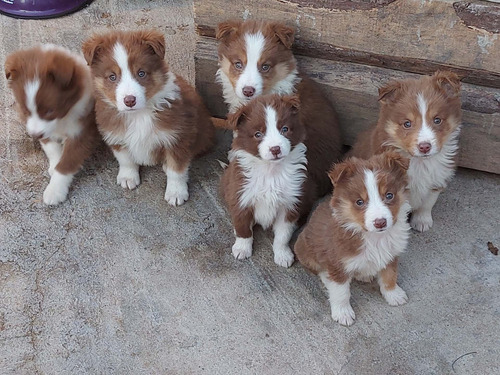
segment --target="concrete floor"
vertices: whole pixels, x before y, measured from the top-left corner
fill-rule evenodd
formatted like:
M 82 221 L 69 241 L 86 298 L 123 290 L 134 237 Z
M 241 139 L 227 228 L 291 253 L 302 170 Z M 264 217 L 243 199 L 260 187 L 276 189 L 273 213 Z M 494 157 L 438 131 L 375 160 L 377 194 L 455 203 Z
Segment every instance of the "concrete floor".
M 77 176 L 67 202 L 52 209 L 42 205 L 41 197 L 48 180 L 46 159 L 40 147 L 28 137 L 13 108 L 13 100 L 2 75 L 0 88 L 0 374 L 420 374 L 500 374 L 500 258 L 487 251 L 488 240 L 500 246 L 500 176 L 460 169 L 455 179 L 440 198 L 434 210 L 435 226 L 428 234 L 412 233 L 409 249 L 401 258 L 400 284 L 408 294 L 410 303 L 401 307 L 387 306 L 374 284 L 352 284 L 352 304 L 358 320 L 348 329 L 331 321 L 327 298 L 319 281 L 297 264 L 286 270 L 273 264 L 270 234 L 257 230 L 254 257 L 244 261 L 234 261 L 230 251 L 233 239 L 231 224 L 218 194 L 218 182 L 222 172 L 216 159 L 224 159 L 231 136 L 220 132 L 217 150 L 194 163 L 191 171 L 190 200 L 183 206 L 173 209 L 163 199 L 165 177 L 160 167 L 142 169 L 142 185 L 135 191 L 125 191 L 115 184 L 117 163 L 103 146 Z M 193 51 L 195 39 L 190 1 L 138 1 L 98 0 L 85 10 L 70 17 L 48 21 L 19 21 L 0 16 L 0 64 L 11 51 L 40 41 L 57 43 L 76 49 L 90 33 L 111 27 L 129 28 L 156 26 L 165 31 L 172 68 L 192 81 L 194 77 Z

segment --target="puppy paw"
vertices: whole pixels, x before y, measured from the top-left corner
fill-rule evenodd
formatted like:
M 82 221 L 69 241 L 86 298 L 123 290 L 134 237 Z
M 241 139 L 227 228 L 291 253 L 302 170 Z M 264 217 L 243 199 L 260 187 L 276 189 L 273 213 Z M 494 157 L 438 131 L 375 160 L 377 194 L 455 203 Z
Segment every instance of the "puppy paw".
M 408 299 L 406 292 L 400 287 L 397 284 L 396 287 L 392 290 L 388 290 L 382 291 L 383 296 L 389 305 L 394 306 L 398 306 L 407 303 Z
M 117 184 L 122 186 L 122 188 L 127 189 L 127 188 L 131 190 L 137 187 L 140 183 L 140 178 L 138 170 L 133 168 L 125 168 L 121 167 L 119 171 L 117 178 Z
M 253 239 L 251 238 L 237 238 L 232 248 L 232 253 L 235 258 L 240 260 L 245 259 L 251 256 L 252 254 L 252 247 Z
M 175 206 L 179 206 L 188 200 L 189 196 L 187 183 L 170 182 L 172 183 L 167 182 L 167 186 L 164 198 L 170 205 Z
M 287 268 L 291 266 L 293 264 L 294 260 L 294 255 L 290 248 L 287 246 L 285 247 L 279 248 L 275 248 L 273 249 L 274 255 L 274 262 L 278 265 Z
M 68 193 L 68 187 L 59 185 L 54 183 L 49 183 L 43 194 L 43 202 L 47 205 L 56 205 L 66 200 Z
M 422 213 L 414 212 L 412 215 L 410 222 L 412 228 L 420 232 L 424 232 L 428 230 L 432 227 L 433 223 L 433 221 L 431 213 Z
M 333 320 L 345 326 L 351 326 L 354 322 L 355 318 L 355 314 L 350 304 L 342 306 L 332 306 L 331 309 L 331 315 Z

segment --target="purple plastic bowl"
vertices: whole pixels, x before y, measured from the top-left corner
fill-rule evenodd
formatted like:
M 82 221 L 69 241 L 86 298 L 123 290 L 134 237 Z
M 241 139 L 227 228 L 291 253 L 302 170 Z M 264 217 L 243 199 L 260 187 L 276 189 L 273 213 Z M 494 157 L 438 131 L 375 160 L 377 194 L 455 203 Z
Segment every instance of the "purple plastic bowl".
M 76 11 L 89 4 L 93 1 L 91 0 L 0 0 L 0 13 L 16 18 L 31 19 L 42 19 L 59 17 Z

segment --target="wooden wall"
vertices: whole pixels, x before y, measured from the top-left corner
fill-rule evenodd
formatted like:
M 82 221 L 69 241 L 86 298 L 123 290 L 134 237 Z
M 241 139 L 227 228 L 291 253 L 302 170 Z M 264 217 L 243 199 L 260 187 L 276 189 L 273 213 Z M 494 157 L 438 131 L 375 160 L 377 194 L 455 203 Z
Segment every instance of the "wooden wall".
M 500 172 L 500 4 L 489 2 L 456 2 L 445 0 L 422 1 L 418 0 L 356 0 L 295 0 L 243 1 L 195 0 L 195 21 L 199 37 L 196 53 L 196 85 L 214 116 L 224 117 L 227 111 L 222 99 L 221 88 L 214 82 L 217 68 L 217 42 L 214 37 L 217 23 L 229 19 L 265 19 L 281 21 L 296 29 L 296 39 L 293 48 L 301 69 L 320 83 L 338 111 L 346 143 L 351 145 L 357 133 L 376 123 L 378 114 L 377 89 L 389 80 L 434 73 L 437 69 L 452 70 L 460 76 L 463 83 L 463 128 L 460 143 L 459 166 L 496 173 Z

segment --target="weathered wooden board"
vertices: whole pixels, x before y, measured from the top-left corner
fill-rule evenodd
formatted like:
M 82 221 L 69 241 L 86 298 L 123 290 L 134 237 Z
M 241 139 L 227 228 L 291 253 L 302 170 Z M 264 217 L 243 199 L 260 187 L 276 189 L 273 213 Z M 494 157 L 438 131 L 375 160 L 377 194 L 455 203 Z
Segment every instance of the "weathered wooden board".
M 492 87 L 500 88 L 500 38 L 498 34 L 500 4 L 444 0 L 423 1 L 419 0 L 382 0 L 376 1 L 364 0 L 272 0 L 268 1 L 254 0 L 241 1 L 195 0 L 195 21 L 200 35 L 213 37 L 215 28 L 219 22 L 229 19 L 244 19 L 248 18 L 278 20 L 296 28 L 296 41 L 293 48 L 296 54 L 338 61 L 353 62 L 421 74 L 429 74 L 438 69 L 454 70 L 466 82 Z
M 344 143 L 351 145 L 359 132 L 370 127 L 377 121 L 378 111 L 378 88 L 390 80 L 418 76 L 410 73 L 359 64 L 327 60 L 302 56 L 298 56 L 298 62 L 301 69 L 321 84 L 323 90 L 334 104 L 339 114 L 339 119 L 344 135 Z M 464 83 L 462 97 L 464 114 L 463 119 L 464 124 L 460 144 L 461 148 L 459 166 L 497 173 L 500 173 L 500 109 L 499 105 L 500 89 L 482 87 Z M 202 38 L 198 41 L 196 56 L 196 82 L 197 88 L 214 116 L 225 117 L 227 110 L 222 98 L 221 88 L 215 81 L 215 73 L 217 69 L 217 43 L 213 38 Z

